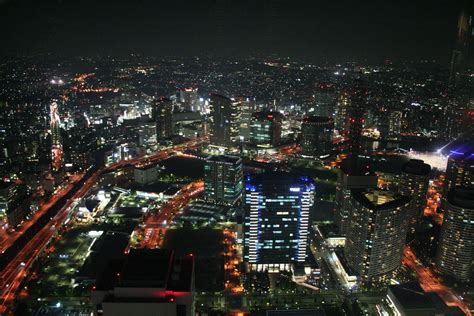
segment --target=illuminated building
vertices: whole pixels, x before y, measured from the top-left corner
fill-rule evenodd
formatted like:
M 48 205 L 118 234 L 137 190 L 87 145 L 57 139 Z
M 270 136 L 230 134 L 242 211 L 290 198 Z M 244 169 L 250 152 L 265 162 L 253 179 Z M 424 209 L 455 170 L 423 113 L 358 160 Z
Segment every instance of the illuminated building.
M 364 116 L 365 99 L 367 95 L 366 90 L 360 89 L 352 92 L 351 97 L 349 111 L 348 125 L 349 149 L 351 153 L 356 158 L 360 152 L 361 148 L 361 135 L 363 127 L 365 121 Z
M 362 289 L 376 288 L 387 283 L 400 266 L 408 228 L 408 218 L 407 214 L 410 201 L 410 197 L 399 196 L 391 192 L 375 190 L 352 190 L 350 201 L 352 209 L 349 218 L 349 223 L 346 237 L 345 256 L 349 265 L 356 271 L 360 279 L 360 285 Z
M 315 102 L 315 107 L 314 114 L 318 116 L 328 117 L 332 117 L 334 115 L 336 100 L 336 96 L 334 86 L 330 84 L 319 84 L 316 89 L 314 96 Z
M 171 100 L 167 98 L 161 98 L 154 101 L 152 111 L 152 117 L 156 124 L 156 136 L 157 140 L 160 140 L 168 138 L 173 135 L 173 105 Z
M 99 275 L 96 282 L 92 287 L 91 300 L 95 315 L 111 316 L 120 315 L 136 315 L 149 316 L 153 315 L 188 316 L 195 315 L 194 298 L 194 258 L 192 254 L 181 257 L 177 257 L 172 250 L 131 249 L 129 253 L 121 258 L 110 261 L 108 265 Z
M 469 279 L 474 257 L 474 188 L 460 188 L 458 187 L 450 190 L 447 196 L 447 200 L 444 207 L 444 216 L 438 248 L 437 259 L 437 268 L 443 274 L 462 281 L 468 281 Z
M 238 103 L 224 96 L 216 94 L 211 94 L 210 99 L 210 116 L 212 120 L 210 128 L 210 144 L 214 146 L 225 147 L 233 147 L 238 145 L 239 121 L 239 112 Z
M 389 118 L 389 126 L 388 135 L 390 139 L 398 139 L 402 130 L 403 114 L 401 111 L 394 111 L 390 113 Z
M 422 160 L 411 159 L 410 161 L 403 165 L 399 186 L 399 194 L 411 197 L 411 202 L 409 208 L 409 215 L 411 227 L 411 232 L 413 232 L 417 220 L 423 216 L 423 212 L 426 205 L 426 201 L 429 184 L 429 178 L 431 170 L 431 167 Z
M 0 181 L 0 214 L 7 216 L 8 223 L 10 227 L 15 227 L 22 222 L 26 215 L 28 211 L 29 204 L 27 198 L 26 200 L 27 194 L 25 185 L 20 185 L 14 182 L 6 182 Z
M 206 200 L 232 205 L 241 200 L 243 188 L 243 177 L 242 160 L 240 157 L 232 156 L 211 156 L 206 160 L 204 168 L 204 196 Z
M 377 175 L 372 172 L 368 167 L 353 159 L 348 159 L 342 162 L 341 168 L 338 171 L 336 188 L 335 207 L 335 221 L 339 228 L 341 234 L 345 236 L 349 225 L 348 221 L 351 210 L 351 207 L 349 202 L 351 194 L 351 190 L 356 189 L 368 189 L 377 187 Z
M 317 157 L 330 154 L 332 150 L 332 143 L 334 128 L 334 122 L 330 117 L 312 116 L 304 118 L 302 123 L 301 130 L 301 134 L 302 140 L 301 145 L 303 154 L 311 156 L 317 156 Z
M 186 89 L 180 91 L 180 101 L 183 105 L 184 110 L 189 111 L 196 112 L 201 110 L 199 107 L 199 103 L 198 90 L 199 89 L 195 88 L 190 87 L 192 88 L 184 88 Z
M 281 141 L 283 115 L 278 112 L 262 111 L 264 112 L 257 112 L 253 113 L 250 124 L 250 142 L 254 145 L 265 147 L 273 147 L 279 145 Z
M 141 165 L 135 166 L 134 171 L 134 180 L 136 183 L 143 184 L 147 184 L 156 182 L 158 179 L 159 171 L 157 166 L 152 164 L 148 165 Z
M 62 165 L 62 148 L 60 130 L 60 120 L 58 107 L 58 103 L 54 100 L 50 105 L 50 124 L 52 144 L 52 167 L 53 171 L 59 171 Z
M 339 94 L 336 105 L 335 122 L 335 129 L 339 131 L 339 133 L 343 134 L 347 134 L 348 130 L 349 114 L 350 100 L 350 96 L 348 92 L 344 91 Z
M 309 211 L 314 201 L 315 186 L 312 180 L 306 177 L 284 172 L 270 172 L 246 176 L 245 185 L 244 261 L 248 264 L 249 270 L 266 271 L 290 270 L 292 264 L 305 262 L 307 247 L 309 216 Z
M 446 173 L 443 191 L 444 196 L 453 188 L 457 186 L 466 187 L 474 187 L 474 147 L 471 145 L 466 145 L 466 147 L 462 146 L 458 148 L 449 151 L 449 156 L 446 169 Z
M 251 99 L 247 98 L 238 98 L 236 101 L 238 102 L 240 109 L 239 135 L 243 141 L 249 140 L 250 136 L 250 125 L 253 114 L 255 110 L 255 101 Z

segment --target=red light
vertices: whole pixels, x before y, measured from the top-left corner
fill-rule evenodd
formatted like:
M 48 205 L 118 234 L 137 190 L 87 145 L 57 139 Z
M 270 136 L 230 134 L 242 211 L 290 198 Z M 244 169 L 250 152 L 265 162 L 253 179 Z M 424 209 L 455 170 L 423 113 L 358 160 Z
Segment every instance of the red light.
M 170 302 L 174 302 L 175 299 L 172 297 L 170 298 Z
M 96 289 L 96 285 L 93 285 L 92 288 L 93 291 L 97 290 Z

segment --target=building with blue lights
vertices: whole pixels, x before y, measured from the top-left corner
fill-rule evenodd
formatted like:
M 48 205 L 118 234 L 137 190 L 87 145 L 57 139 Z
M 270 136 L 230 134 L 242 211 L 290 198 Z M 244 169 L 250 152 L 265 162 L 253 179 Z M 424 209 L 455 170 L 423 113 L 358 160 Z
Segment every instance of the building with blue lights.
M 307 177 L 285 172 L 270 172 L 261 174 L 245 176 L 245 185 L 244 261 L 249 270 L 264 271 L 273 271 L 290 270 L 293 263 L 303 263 L 306 257 L 309 222 L 309 211 L 314 202 L 315 185 L 313 181 Z
M 455 187 L 474 187 L 474 138 L 471 136 L 460 138 L 450 143 L 440 150 L 445 155 L 447 155 L 448 159 L 446 170 L 446 175 L 443 190 L 443 197 L 446 197 L 450 190 Z

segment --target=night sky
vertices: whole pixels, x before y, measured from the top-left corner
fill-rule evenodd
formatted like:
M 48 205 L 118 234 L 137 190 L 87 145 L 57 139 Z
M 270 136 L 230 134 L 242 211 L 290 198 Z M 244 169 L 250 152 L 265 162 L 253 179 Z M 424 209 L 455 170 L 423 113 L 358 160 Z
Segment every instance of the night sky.
M 92 55 L 112 55 L 123 56 L 132 53 L 139 53 L 152 56 L 188 56 L 195 55 L 212 57 L 277 55 L 308 59 L 314 61 L 364 61 L 436 59 L 442 62 L 449 60 L 455 37 L 457 17 L 463 0 L 401 0 L 397 1 L 381 0 L 326 0 L 132 0 L 128 1 L 80 0 L 0 0 L 0 55 L 51 53 L 69 56 Z

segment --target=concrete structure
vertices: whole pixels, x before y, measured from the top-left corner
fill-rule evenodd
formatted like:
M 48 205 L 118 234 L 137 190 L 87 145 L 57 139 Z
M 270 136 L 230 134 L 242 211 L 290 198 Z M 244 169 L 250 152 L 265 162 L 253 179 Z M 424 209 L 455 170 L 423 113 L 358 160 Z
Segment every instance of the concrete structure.
M 212 120 L 210 128 L 210 145 L 215 146 L 224 147 L 228 148 L 237 146 L 239 142 L 239 108 L 238 103 L 224 96 L 216 94 L 211 94 L 210 99 L 210 116 Z
M 440 239 L 438 244 L 437 267 L 441 273 L 462 281 L 467 281 L 469 279 L 474 257 L 474 188 L 453 188 L 448 194 L 446 203 L 444 207 L 444 218 L 442 226 Z
M 157 165 L 137 165 L 134 169 L 134 180 L 136 183 L 143 184 L 147 184 L 155 182 L 158 180 L 159 171 Z
M 395 271 L 400 266 L 408 228 L 408 208 L 410 201 L 409 197 L 400 196 L 388 191 L 368 190 L 352 190 L 350 199 L 352 211 L 349 217 L 349 224 L 346 237 L 345 256 L 350 267 L 355 270 L 359 277 L 361 289 L 379 289 L 386 285 Z
M 173 135 L 173 105 L 171 100 L 167 98 L 162 97 L 154 101 L 152 111 L 152 117 L 156 123 L 156 136 L 157 140 L 167 139 Z
M 204 191 L 204 196 L 206 200 L 225 204 L 232 205 L 240 201 L 242 197 L 243 185 L 243 175 L 242 158 L 235 156 L 231 156 L 222 155 L 218 156 L 211 156 L 206 160 L 204 168 L 204 180 L 205 184 Z
M 423 212 L 427 202 L 427 194 L 429 186 L 429 178 L 432 167 L 421 160 L 412 159 L 402 167 L 402 173 L 400 179 L 398 194 L 411 197 L 411 201 L 409 209 L 410 225 L 411 226 L 410 231 L 414 232 L 415 227 L 417 220 L 423 216 Z
M 262 147 L 273 147 L 279 145 L 281 141 L 283 116 L 280 112 L 264 111 L 262 112 L 257 112 L 253 113 L 250 124 L 250 140 L 251 144 Z
M 336 190 L 335 213 L 335 221 L 339 228 L 341 235 L 346 235 L 348 226 L 348 220 L 351 211 L 349 203 L 352 189 L 368 189 L 377 187 L 377 175 L 371 171 L 369 167 L 354 159 L 347 159 L 342 163 L 341 167 L 338 171 Z
M 301 144 L 303 155 L 315 156 L 317 157 L 330 154 L 332 150 L 332 144 L 334 129 L 334 121 L 329 117 L 313 116 L 304 118 L 301 127 L 301 137 L 302 141 Z

